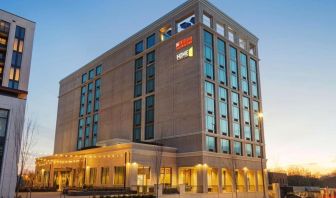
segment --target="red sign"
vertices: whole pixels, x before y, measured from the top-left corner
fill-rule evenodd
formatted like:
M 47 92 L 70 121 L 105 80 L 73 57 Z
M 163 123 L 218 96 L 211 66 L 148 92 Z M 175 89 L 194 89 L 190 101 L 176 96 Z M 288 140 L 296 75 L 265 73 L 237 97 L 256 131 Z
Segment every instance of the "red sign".
M 192 36 L 189 37 L 184 39 L 176 43 L 176 50 L 179 50 L 191 44 L 192 44 Z

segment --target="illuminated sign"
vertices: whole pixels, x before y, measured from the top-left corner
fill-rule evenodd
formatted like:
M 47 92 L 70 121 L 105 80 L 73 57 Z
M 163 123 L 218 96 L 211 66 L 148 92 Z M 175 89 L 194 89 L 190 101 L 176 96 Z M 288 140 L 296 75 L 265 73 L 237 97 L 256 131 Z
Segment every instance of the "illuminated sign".
M 181 60 L 185 58 L 192 57 L 193 55 L 193 47 L 190 47 L 190 48 L 181 52 L 176 55 L 176 59 L 179 60 Z
M 188 45 L 192 44 L 192 36 L 189 37 L 184 39 L 176 43 L 176 50 L 179 50 L 183 48 L 188 46 Z

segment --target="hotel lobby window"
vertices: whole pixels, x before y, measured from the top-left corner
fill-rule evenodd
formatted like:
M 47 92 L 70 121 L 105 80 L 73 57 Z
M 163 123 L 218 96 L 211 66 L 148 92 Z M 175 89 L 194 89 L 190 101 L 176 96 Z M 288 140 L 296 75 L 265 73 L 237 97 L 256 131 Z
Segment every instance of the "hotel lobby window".
M 160 168 L 160 184 L 163 184 L 165 186 L 171 186 L 172 184 L 172 168 L 168 167 L 162 167 L 164 168 Z
M 101 170 L 101 184 L 109 184 L 109 167 L 102 167 Z
M 206 139 L 207 151 L 214 152 L 216 152 L 217 151 L 216 146 L 216 138 L 211 136 L 206 136 Z
M 114 167 L 114 180 L 113 184 L 116 185 L 123 185 L 124 183 L 124 181 L 125 177 L 124 179 L 125 171 L 126 171 L 125 166 L 120 166 L 118 167 Z
M 90 168 L 89 177 L 89 185 L 95 185 L 96 183 L 97 169 L 98 168 Z

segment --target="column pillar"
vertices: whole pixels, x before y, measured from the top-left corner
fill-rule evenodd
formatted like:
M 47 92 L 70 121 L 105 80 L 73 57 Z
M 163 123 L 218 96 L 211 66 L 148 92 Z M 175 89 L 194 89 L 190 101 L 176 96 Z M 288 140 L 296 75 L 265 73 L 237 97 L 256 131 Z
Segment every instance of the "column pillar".
M 205 165 L 197 165 L 197 193 L 207 193 L 208 191 L 207 172 L 208 167 Z
M 136 163 L 131 163 L 127 165 L 127 183 L 131 190 L 137 190 L 137 182 L 138 168 L 138 164 Z
M 221 193 L 222 193 L 222 187 L 223 186 L 222 179 L 222 168 L 220 167 L 218 167 L 218 192 Z

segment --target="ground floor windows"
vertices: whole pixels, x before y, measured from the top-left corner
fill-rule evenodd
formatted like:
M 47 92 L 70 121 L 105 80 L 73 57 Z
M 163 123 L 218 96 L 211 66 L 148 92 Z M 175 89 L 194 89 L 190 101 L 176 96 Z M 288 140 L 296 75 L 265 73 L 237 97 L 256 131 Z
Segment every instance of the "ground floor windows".
M 5 146 L 6 140 L 7 128 L 9 116 L 9 110 L 4 109 L 0 109 L 0 176 L 1 174 L 2 166 L 3 162 L 3 158 Z
M 150 184 L 150 167 L 146 166 L 140 166 L 142 167 L 138 167 L 137 184 L 139 186 L 146 186 Z
M 98 168 L 90 168 L 89 177 L 89 185 L 93 185 L 92 186 L 96 184 L 97 169 Z
M 116 185 L 124 185 L 124 181 L 126 172 L 126 170 L 125 166 L 121 166 L 117 167 L 114 167 L 114 180 L 113 184 Z
M 223 169 L 222 172 L 222 191 L 225 192 L 232 192 L 232 171 L 225 169 Z
M 165 186 L 171 186 L 172 184 L 172 168 L 166 167 L 162 168 L 160 170 L 160 184 L 163 184 Z
M 109 184 L 109 167 L 102 167 L 101 170 L 101 184 Z

